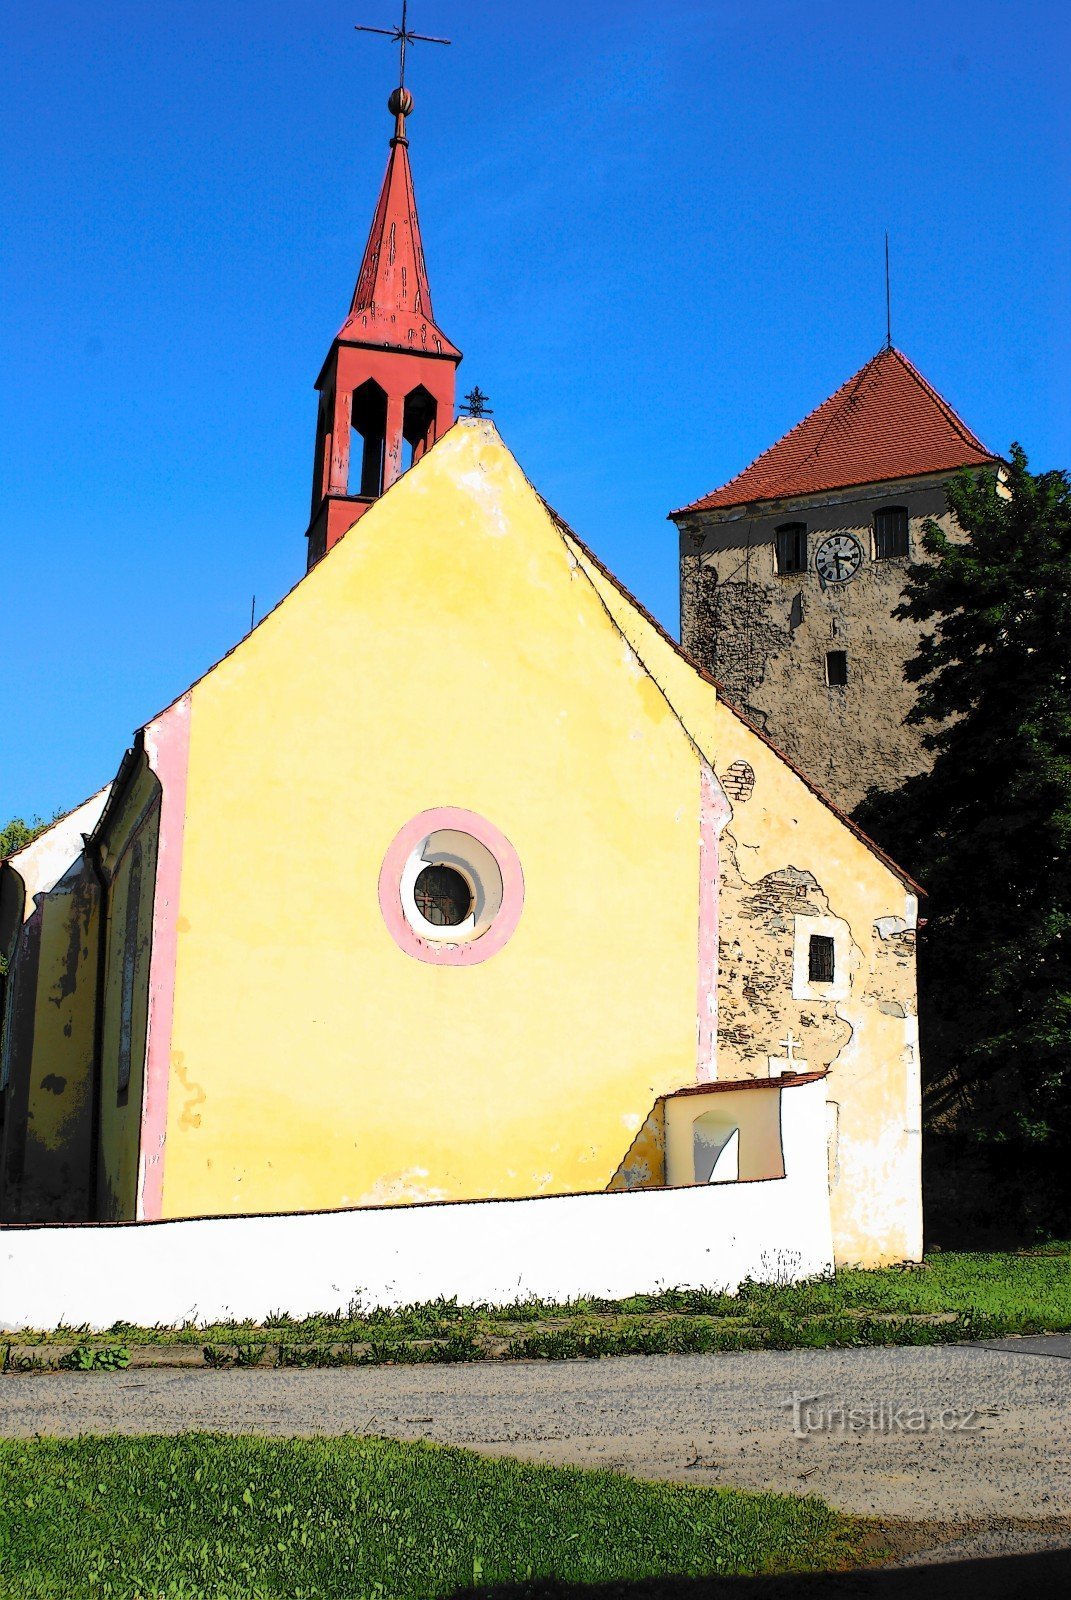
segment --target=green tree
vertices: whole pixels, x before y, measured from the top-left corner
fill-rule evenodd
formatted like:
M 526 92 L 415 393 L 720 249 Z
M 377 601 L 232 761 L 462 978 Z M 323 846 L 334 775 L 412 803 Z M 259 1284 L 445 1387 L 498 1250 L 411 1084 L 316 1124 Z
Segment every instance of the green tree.
M 9 855 L 31 841 L 49 825 L 37 818 L 28 824 L 23 818 L 13 818 L 0 829 L 0 862 Z M 0 980 L 7 975 L 7 958 L 0 950 Z
M 1030 473 L 1025 452 L 1016 444 L 1005 480 L 962 472 L 948 487 L 948 503 L 967 539 L 951 541 L 934 521 L 927 522 L 922 540 L 932 562 L 911 566 L 898 615 L 924 625 L 918 653 L 906 671 L 920 689 L 910 720 L 928 726 L 926 744 L 935 754 L 933 769 L 891 794 L 870 795 L 859 817 L 928 889 L 927 922 L 919 941 L 920 1013 L 928 1122 L 970 1130 L 972 1139 L 1015 1145 L 1026 1162 L 1044 1153 L 1054 1173 L 1071 1153 L 1071 484 L 1065 472 Z
M 0 860 L 32 841 L 48 825 L 36 817 L 30 824 L 20 817 L 12 819 L 0 829 Z

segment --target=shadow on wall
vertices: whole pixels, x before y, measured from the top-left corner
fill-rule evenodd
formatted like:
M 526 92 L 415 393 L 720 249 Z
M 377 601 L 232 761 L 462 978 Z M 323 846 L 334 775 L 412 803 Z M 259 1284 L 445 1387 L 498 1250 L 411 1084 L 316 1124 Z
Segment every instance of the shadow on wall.
M 459 1590 L 450 1600 L 828 1600 L 916 1600 L 937 1595 L 943 1600 L 1019 1600 L 1025 1595 L 1048 1596 L 1071 1592 L 1071 1550 L 1044 1553 L 963 1561 L 906 1568 L 748 1578 L 672 1578 L 591 1585 L 548 1582 Z

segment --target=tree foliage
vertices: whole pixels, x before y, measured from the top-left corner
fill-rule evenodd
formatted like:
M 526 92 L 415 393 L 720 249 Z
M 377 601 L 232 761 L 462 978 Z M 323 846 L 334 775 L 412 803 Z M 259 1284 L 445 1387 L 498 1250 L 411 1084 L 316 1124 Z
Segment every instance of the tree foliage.
M 921 881 L 929 896 L 919 947 L 920 1009 L 928 1119 L 970 1129 L 974 1138 L 1071 1150 L 1071 483 L 1064 472 L 1030 473 L 1023 449 L 1014 445 L 1005 484 L 992 475 L 961 474 L 948 486 L 948 504 L 967 540 L 951 539 L 931 520 L 922 539 L 931 562 L 911 566 L 899 615 L 924 629 L 907 677 L 920 685 L 911 720 L 927 727 L 925 742 L 935 755 L 932 772 L 909 780 L 898 792 L 870 795 L 859 817 Z
M 21 817 L 12 819 L 0 828 L 0 862 L 14 852 L 22 848 L 40 834 L 49 825 L 37 817 L 29 824 Z M 6 978 L 8 965 L 6 956 L 0 950 L 0 979 Z
M 28 823 L 22 817 L 12 819 L 0 828 L 0 861 L 32 841 L 48 825 L 37 818 Z

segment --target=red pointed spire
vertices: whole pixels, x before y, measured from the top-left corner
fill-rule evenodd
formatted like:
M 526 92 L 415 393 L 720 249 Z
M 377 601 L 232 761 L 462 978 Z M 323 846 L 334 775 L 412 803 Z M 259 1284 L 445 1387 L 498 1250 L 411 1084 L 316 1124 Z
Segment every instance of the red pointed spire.
M 397 90 L 387 102 L 396 115 L 396 127 L 384 179 L 348 316 L 338 335 L 340 339 L 423 351 L 460 358 L 460 353 L 434 321 L 405 131 L 405 118 L 412 109 L 413 99 L 408 90 Z
M 453 422 L 456 368 L 462 354 L 434 321 L 409 159 L 406 120 L 414 105 L 411 93 L 399 87 L 387 101 L 396 123 L 387 168 L 348 316 L 335 339 L 317 383 L 321 398 L 314 472 L 312 518 L 308 532 L 310 566 L 329 550 L 365 511 Z

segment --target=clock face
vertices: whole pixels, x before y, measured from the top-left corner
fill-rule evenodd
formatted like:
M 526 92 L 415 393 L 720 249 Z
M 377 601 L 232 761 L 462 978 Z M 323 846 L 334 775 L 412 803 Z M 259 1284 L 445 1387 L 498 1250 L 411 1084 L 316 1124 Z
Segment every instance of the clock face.
M 843 534 L 830 536 L 818 548 L 815 558 L 816 570 L 825 583 L 832 584 L 846 583 L 854 577 L 861 567 L 863 555 L 860 543 L 852 535 Z

